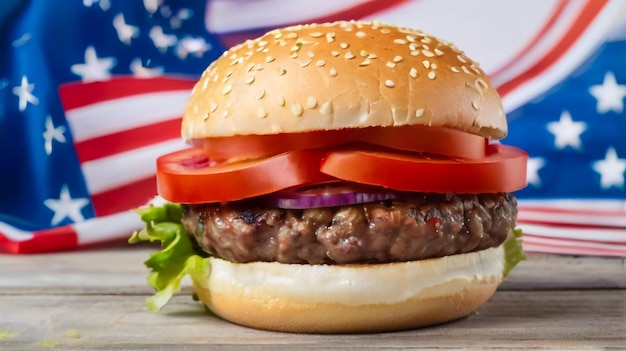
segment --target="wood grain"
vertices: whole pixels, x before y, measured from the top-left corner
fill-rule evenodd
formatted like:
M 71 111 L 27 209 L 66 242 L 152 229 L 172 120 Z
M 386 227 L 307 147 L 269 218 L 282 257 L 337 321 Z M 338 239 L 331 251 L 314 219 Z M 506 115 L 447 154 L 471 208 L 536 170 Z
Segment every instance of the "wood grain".
M 145 283 L 147 271 L 142 263 L 154 248 L 149 246 L 137 246 L 43 255 L 21 256 L 0 255 L 0 350 L 84 350 L 212 350 L 306 350 L 337 349 L 342 350 L 467 349 L 474 350 L 497 349 L 626 349 L 626 263 L 622 258 L 597 258 L 531 254 L 528 259 L 515 269 L 491 300 L 476 313 L 457 321 L 428 328 L 392 333 L 353 335 L 310 335 L 277 333 L 248 329 L 228 323 L 208 313 L 201 304 L 192 300 L 188 286 L 159 313 L 147 311 L 144 306 L 145 298 L 152 292 Z

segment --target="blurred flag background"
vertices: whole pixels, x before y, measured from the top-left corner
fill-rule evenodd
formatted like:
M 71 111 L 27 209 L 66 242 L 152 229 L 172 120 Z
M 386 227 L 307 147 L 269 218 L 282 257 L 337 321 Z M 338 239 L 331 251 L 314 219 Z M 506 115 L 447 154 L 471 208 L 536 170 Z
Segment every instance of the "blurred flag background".
M 528 187 L 517 193 L 520 206 L 519 223 L 523 230 L 525 248 L 529 251 L 584 255 L 626 256 L 626 192 L 623 185 L 626 171 L 626 2 L 621 0 L 336 0 L 330 1 L 284 0 L 140 1 L 86 0 L 60 3 L 44 0 L 5 0 L 0 6 L 0 203 L 0 252 L 29 253 L 68 250 L 105 242 L 123 241 L 142 224 L 130 209 L 147 203 L 156 193 L 154 178 L 156 156 L 185 147 L 180 138 L 179 122 L 191 88 L 206 66 L 228 47 L 276 27 L 299 23 L 354 19 L 375 20 L 419 28 L 455 43 L 481 64 L 499 90 L 510 122 L 510 135 L 503 141 L 529 151 Z

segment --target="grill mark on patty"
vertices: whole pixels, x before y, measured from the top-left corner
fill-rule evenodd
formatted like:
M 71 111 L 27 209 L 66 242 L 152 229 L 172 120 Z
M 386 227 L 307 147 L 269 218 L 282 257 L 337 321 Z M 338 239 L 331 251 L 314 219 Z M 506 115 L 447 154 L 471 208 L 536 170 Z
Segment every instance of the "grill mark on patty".
M 401 201 L 385 201 L 347 206 L 300 210 L 290 210 L 252 206 L 249 202 L 184 206 L 183 224 L 203 252 L 235 262 L 276 261 L 283 263 L 333 264 L 398 262 L 438 257 L 481 250 L 500 245 L 514 226 L 517 214 L 517 202 L 512 194 L 499 193 L 495 194 L 467 195 L 417 194 Z

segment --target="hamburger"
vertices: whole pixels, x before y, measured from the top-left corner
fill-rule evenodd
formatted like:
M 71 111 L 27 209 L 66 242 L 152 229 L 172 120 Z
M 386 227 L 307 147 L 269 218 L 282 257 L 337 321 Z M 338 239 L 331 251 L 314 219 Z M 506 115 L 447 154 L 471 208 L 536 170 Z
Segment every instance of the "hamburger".
M 147 281 L 158 291 L 147 302 L 150 309 L 160 309 L 179 289 L 182 277 L 190 275 L 197 298 L 216 315 L 239 325 L 276 331 L 318 333 L 372 332 L 417 328 L 465 317 L 487 302 L 510 270 L 524 257 L 516 224 L 517 204 L 513 192 L 526 186 L 526 152 L 497 142 L 507 135 L 507 121 L 499 96 L 480 66 L 451 43 L 414 29 L 373 22 L 344 21 L 280 28 L 227 50 L 206 69 L 192 91 L 182 122 L 182 136 L 192 146 L 157 159 L 157 190 L 164 202 L 138 210 L 147 226 L 132 236 L 130 242 L 161 241 L 163 248 L 144 263 L 152 270 Z

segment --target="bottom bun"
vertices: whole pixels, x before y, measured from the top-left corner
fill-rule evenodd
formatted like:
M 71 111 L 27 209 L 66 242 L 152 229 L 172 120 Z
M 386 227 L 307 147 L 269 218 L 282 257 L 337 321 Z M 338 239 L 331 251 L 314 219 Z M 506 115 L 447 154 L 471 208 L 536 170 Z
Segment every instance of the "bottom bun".
M 345 333 L 389 331 L 416 328 L 446 322 L 466 316 L 482 305 L 491 297 L 502 280 L 504 263 L 504 250 L 502 246 L 477 252 L 419 261 L 370 265 L 303 265 L 260 262 L 242 264 L 229 262 L 218 258 L 210 258 L 211 268 L 209 275 L 202 278 L 194 277 L 194 287 L 199 298 L 213 313 L 231 322 L 253 328 L 287 332 L 312 333 Z

